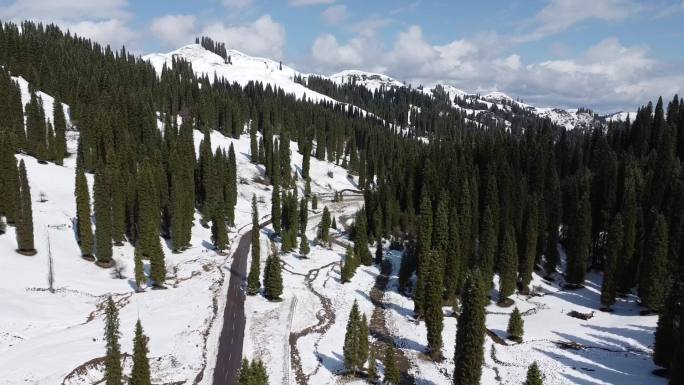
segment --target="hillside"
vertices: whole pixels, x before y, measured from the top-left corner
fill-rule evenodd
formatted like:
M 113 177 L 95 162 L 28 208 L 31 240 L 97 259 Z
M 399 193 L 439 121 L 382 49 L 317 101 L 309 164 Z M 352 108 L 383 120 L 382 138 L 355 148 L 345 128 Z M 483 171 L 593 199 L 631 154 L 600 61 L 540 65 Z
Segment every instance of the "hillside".
M 679 172 L 684 149 L 684 99 L 647 103 L 635 113 L 600 116 L 587 109 L 538 108 L 498 91 L 482 95 L 446 85 L 414 88 L 385 75 L 352 70 L 329 76 L 305 74 L 273 60 L 249 56 L 206 38 L 171 52 L 140 57 L 106 48 L 52 27 L 26 21 L 20 27 L 6 22 L 0 35 L 0 179 L 0 321 L 0 383 L 10 385 L 134 384 L 133 375 L 142 375 L 149 384 L 246 385 L 285 384 L 365 384 L 374 374 L 388 383 L 438 385 L 453 384 L 520 385 L 536 362 L 545 385 L 640 384 L 664 385 L 682 371 L 684 295 L 682 248 L 684 236 L 684 173 Z M 136 321 L 143 325 L 145 337 L 132 343 Z

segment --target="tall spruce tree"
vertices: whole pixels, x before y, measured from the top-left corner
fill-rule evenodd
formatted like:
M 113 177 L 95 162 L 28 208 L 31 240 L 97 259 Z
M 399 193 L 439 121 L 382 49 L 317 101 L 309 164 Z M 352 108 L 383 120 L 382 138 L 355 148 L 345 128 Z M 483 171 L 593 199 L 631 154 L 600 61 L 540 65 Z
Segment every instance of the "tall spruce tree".
M 399 385 L 401 378 L 400 373 L 397 366 L 394 347 L 390 344 L 388 344 L 385 350 L 385 353 L 383 358 L 384 374 L 384 382 L 389 385 Z
M 508 297 L 514 293 L 515 288 L 517 265 L 517 249 L 513 227 L 510 227 L 505 233 L 499 261 L 499 298 L 498 300 L 500 304 L 506 304 L 508 301 Z
M 20 191 L 21 191 L 19 173 L 16 159 L 14 155 L 14 144 L 10 139 L 10 134 L 5 130 L 0 129 L 0 195 L 2 198 L 0 201 L 0 214 L 4 214 L 8 224 L 15 224 L 21 212 Z
M 583 285 L 585 279 L 586 269 L 591 243 L 591 225 L 592 221 L 591 214 L 591 204 L 588 191 L 583 191 L 578 199 L 575 217 L 572 224 L 570 225 L 567 243 L 568 258 L 566 272 L 566 280 L 569 285 L 577 287 Z
M 625 262 L 622 258 L 623 252 L 624 228 L 621 214 L 617 213 L 613 219 L 608 234 L 608 238 L 606 246 L 606 258 L 603 275 L 603 279 L 600 298 L 601 304 L 605 309 L 610 309 L 616 300 L 617 285 L 616 276 L 618 269 L 618 265 Z
M 227 182 L 227 195 L 226 199 L 227 219 L 229 225 L 234 226 L 235 216 L 235 207 L 237 203 L 237 173 L 236 156 L 233 143 L 230 144 L 228 155 Z
M 81 167 L 77 167 L 76 172 L 76 183 L 75 190 L 77 213 L 76 221 L 78 241 L 81 251 L 82 258 L 93 258 L 93 238 L 91 222 L 91 218 L 90 195 L 88 185 L 83 168 Z
M 119 315 L 118 310 L 111 296 L 106 299 L 105 310 L 105 320 L 104 337 L 106 345 L 105 368 L 105 385 L 122 385 L 123 381 L 120 346 L 119 341 L 120 334 L 119 329 Z
M 329 231 L 331 220 L 330 212 L 329 211 L 327 207 L 327 206 L 324 207 L 320 226 L 320 238 L 323 243 L 327 243 L 329 240 Z
M 486 298 L 484 294 L 486 288 L 481 279 L 478 272 L 473 272 L 467 277 L 462 296 L 462 311 L 458 321 L 454 361 L 455 365 L 453 379 L 454 385 L 469 384 L 475 385 L 480 384 L 480 380 L 484 358 L 485 320 L 485 312 Z
M 432 246 L 433 227 L 432 225 L 433 217 L 432 204 L 426 187 L 424 187 L 421 195 L 419 221 L 418 247 L 417 270 L 417 279 L 414 294 L 414 313 L 419 317 L 423 316 L 425 301 L 425 288 L 426 274 L 422 271 L 423 261 L 428 258 L 428 254 Z
M 424 290 L 425 301 L 424 306 L 425 323 L 427 330 L 428 352 L 433 360 L 441 360 L 442 356 L 441 348 L 443 344 L 442 340 L 443 320 L 442 304 L 443 274 L 443 268 L 439 262 L 441 257 L 435 249 L 426 255 L 421 273 L 426 275 Z
M 641 274 L 639 288 L 639 294 L 642 306 L 656 312 L 661 310 L 665 299 L 667 286 L 662 284 L 667 282 L 668 274 L 667 258 L 668 252 L 668 229 L 666 220 L 663 214 L 658 214 L 657 218 L 654 225 L 645 247 L 645 257 L 642 263 Z
M 507 329 L 508 338 L 515 341 L 520 342 L 521 343 L 524 331 L 524 322 L 522 318 L 521 313 L 516 306 L 511 313 L 508 324 Z
M 211 230 L 212 234 L 212 240 L 215 250 L 221 253 L 228 248 L 228 237 L 226 225 L 223 215 L 219 213 L 215 213 L 212 217 L 212 226 Z
M 252 218 L 251 241 L 251 256 L 250 269 L 247 281 L 247 295 L 255 295 L 259 292 L 260 286 L 260 230 L 258 220 L 258 211 L 256 195 L 253 195 L 252 200 Z
M 356 213 L 355 228 L 354 251 L 355 255 L 363 265 L 368 266 L 372 265 L 373 259 L 368 247 L 368 229 L 365 209 L 361 209 Z
M 678 342 L 676 338 L 677 330 L 676 331 L 677 324 L 676 320 L 679 320 L 682 313 L 684 302 L 684 281 L 679 277 L 674 283 L 669 291 L 667 300 L 662 312 L 659 317 L 655 334 L 655 345 L 653 351 L 653 360 L 656 365 L 667 368 L 671 365 L 675 350 Z
M 109 190 L 109 185 L 105 171 L 104 164 L 100 164 L 95 174 L 94 183 L 94 206 L 96 227 L 95 232 L 95 247 L 97 260 L 98 264 L 104 267 L 110 266 L 112 259 L 111 204 Z
M 538 229 L 539 225 L 538 214 L 538 201 L 534 196 L 528 203 L 527 214 L 525 220 L 525 234 L 520 266 L 519 267 L 519 275 L 520 289 L 522 293 L 529 293 L 529 285 L 532 279 L 536 257 L 536 253 L 538 244 Z
M 277 254 L 271 254 L 267 259 L 264 274 L 264 280 L 263 284 L 266 296 L 271 300 L 279 300 L 283 291 L 282 274 L 281 270 L 280 259 Z
M 145 161 L 140 172 L 140 180 L 138 184 L 138 206 L 140 234 L 135 246 L 138 248 L 142 258 L 150 260 L 150 278 L 156 287 L 163 287 L 166 277 L 165 257 L 160 242 L 160 209 L 157 189 L 150 161 Z
M 24 161 L 22 159 L 19 164 L 20 205 L 16 231 L 17 243 L 19 252 L 26 255 L 33 255 L 37 252 L 34 247 L 33 220 L 31 194 Z
M 148 350 L 148 338 L 144 333 L 140 320 L 138 319 L 135 326 L 135 335 L 133 343 L 133 365 L 129 385 L 151 385 L 151 378 L 149 360 L 147 356 Z
M 282 219 L 282 215 L 281 197 L 280 187 L 278 184 L 274 184 L 273 186 L 271 202 L 271 220 L 272 224 L 275 234 L 281 234 Z
M 366 337 L 366 348 L 367 346 L 367 332 L 364 336 L 363 324 L 362 326 L 363 320 L 359 312 L 358 303 L 354 301 L 347 323 L 343 348 L 344 364 L 346 369 L 354 374 L 363 367 L 364 362 L 367 360 L 367 354 L 364 358 L 364 351 L 363 338 Z
M 305 233 L 301 235 L 300 241 L 299 254 L 302 256 L 306 257 L 309 253 L 310 251 L 309 242 Z
M 62 104 L 59 99 L 55 99 L 53 103 L 53 114 L 54 136 L 54 147 L 52 152 L 56 163 L 62 165 L 64 157 L 68 155 L 66 140 L 66 121 Z

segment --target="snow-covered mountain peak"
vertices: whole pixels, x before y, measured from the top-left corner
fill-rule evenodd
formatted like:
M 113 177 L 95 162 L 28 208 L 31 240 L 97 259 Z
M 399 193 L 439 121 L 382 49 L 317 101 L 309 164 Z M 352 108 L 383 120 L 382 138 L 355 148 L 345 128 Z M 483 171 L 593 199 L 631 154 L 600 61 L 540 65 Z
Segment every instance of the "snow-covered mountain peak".
M 382 74 L 369 72 L 358 70 L 345 70 L 329 76 L 329 79 L 338 84 L 353 83 L 364 86 L 370 90 L 374 91 L 382 87 L 390 88 L 393 87 L 405 87 L 405 84 L 389 76 Z
M 494 91 L 487 94 L 482 97 L 485 100 L 492 102 L 504 102 L 508 103 L 512 102 L 515 103 L 519 103 L 511 97 L 504 93 L 499 91 Z

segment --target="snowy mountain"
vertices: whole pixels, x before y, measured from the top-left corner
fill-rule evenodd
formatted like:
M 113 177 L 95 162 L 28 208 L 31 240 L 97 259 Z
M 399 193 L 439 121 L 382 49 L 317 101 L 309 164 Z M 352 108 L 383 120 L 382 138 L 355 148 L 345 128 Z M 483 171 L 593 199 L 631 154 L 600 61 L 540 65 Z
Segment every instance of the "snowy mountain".
M 293 68 L 268 58 L 253 57 L 236 50 L 227 50 L 227 60 L 197 44 L 191 44 L 165 54 L 154 53 L 142 57 L 147 60 L 160 72 L 164 65 L 170 66 L 174 58 L 181 58 L 191 63 L 194 71 L 198 74 L 208 76 L 212 82 L 215 77 L 221 77 L 244 86 L 251 81 L 257 81 L 280 88 L 298 98 L 305 97 L 315 102 L 322 101 L 339 102 L 333 98 L 310 89 L 295 80 L 298 76 L 304 79 L 314 75 L 300 72 Z M 585 110 L 548 107 L 538 107 L 524 103 L 500 91 L 493 91 L 482 96 L 450 85 L 440 83 L 422 90 L 430 95 L 437 89 L 449 95 L 454 107 L 463 111 L 470 120 L 478 121 L 482 119 L 496 118 L 510 127 L 511 123 L 502 114 L 512 113 L 512 106 L 516 106 L 523 110 L 543 118 L 548 118 L 554 123 L 567 129 L 588 128 L 600 125 L 607 121 L 624 120 L 627 114 L 623 112 L 608 115 L 601 117 L 595 116 Z M 346 70 L 330 75 L 316 75 L 338 84 L 351 83 L 375 91 L 381 88 L 396 88 L 409 86 L 387 75 L 359 70 Z
M 328 76 L 329 79 L 338 84 L 342 84 L 351 83 L 362 86 L 372 91 L 379 89 L 382 87 L 386 88 L 399 87 L 405 87 L 406 85 L 386 75 L 356 70 L 347 70 Z

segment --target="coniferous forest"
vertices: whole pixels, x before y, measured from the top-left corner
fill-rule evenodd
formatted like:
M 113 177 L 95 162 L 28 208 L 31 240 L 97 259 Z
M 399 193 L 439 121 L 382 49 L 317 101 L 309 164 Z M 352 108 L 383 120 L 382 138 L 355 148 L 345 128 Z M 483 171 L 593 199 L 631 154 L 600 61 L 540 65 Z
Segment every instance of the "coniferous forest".
M 340 166 L 355 178 L 363 197 L 362 208 L 345 225 L 350 235 L 340 273 L 342 283 L 352 281 L 358 268 L 383 263 L 383 239 L 402 252 L 398 271 L 399 291 L 413 301 L 412 316 L 427 329 L 427 358 L 443 361 L 445 345 L 455 345 L 453 384 L 479 384 L 484 357 L 486 306 L 491 302 L 507 310 L 516 295 L 534 295 L 533 273 L 569 292 L 586 288 L 588 274 L 601 274 L 599 311 L 610 312 L 620 300 L 632 296 L 638 297 L 640 316 L 659 315 L 653 343 L 653 360 L 673 385 L 684 382 L 684 168 L 684 99 L 670 94 L 653 102 L 645 101 L 635 116 L 591 128 L 569 130 L 516 107 L 475 121 L 465 116 L 446 92 L 437 90 L 431 95 L 412 87 L 368 89 L 353 83 L 341 85 L 321 77 L 297 77 L 294 81 L 345 103 L 313 102 L 257 81 L 244 87 L 220 77 L 197 76 L 190 63 L 178 58 L 158 74 L 150 63 L 126 51 L 105 46 L 61 30 L 56 25 L 2 23 L 0 34 L 0 225 L 16 227 L 16 252 L 29 256 L 36 253 L 32 207 L 38 197 L 15 153 L 35 157 L 38 162 L 60 165 L 67 156 L 76 157 L 74 231 L 84 262 L 112 268 L 117 245 L 130 244 L 135 250 L 135 286 L 138 291 L 172 286 L 162 241 L 176 254 L 190 249 L 193 226 L 211 228 L 211 244 L 220 254 L 230 249 L 229 231 L 234 231 L 239 182 L 236 150 L 212 147 L 212 131 L 234 139 L 249 133 L 251 161 L 263 168 L 265 184 L 272 186 L 270 220 L 281 252 L 295 252 L 303 258 L 314 258 L 310 246 L 332 244 L 343 225 L 316 196 L 297 192 L 289 142 L 296 142 L 303 158 L 300 176 L 309 186 L 309 158 Z M 260 219 L 256 197 L 252 199 L 251 254 L 246 293 L 276 301 L 288 293 L 282 277 L 289 268 L 273 250 L 260 250 Z M 336 316 L 348 321 L 342 357 L 350 375 L 377 370 L 375 361 L 394 356 L 394 348 L 368 347 L 368 320 L 355 303 L 351 313 Z M 110 298 L 106 306 L 107 384 L 122 384 L 117 308 Z M 150 384 L 147 339 L 139 320 L 135 328 L 134 378 L 130 384 Z M 244 361 L 239 371 L 239 384 L 265 384 L 268 362 Z M 455 341 L 442 339 L 446 306 L 459 318 Z M 323 216 L 318 238 L 310 241 L 306 236 L 308 207 Z M 507 333 L 511 340 L 525 341 L 523 319 L 516 307 Z M 230 61 L 224 44 L 202 36 L 196 43 Z M 23 107 L 19 84 L 10 76 L 21 76 L 30 83 L 31 100 Z M 47 120 L 38 91 L 54 96 L 53 120 Z M 67 153 L 67 131 L 78 131 L 77 152 Z M 536 361 L 529 369 L 526 384 L 542 384 Z M 399 383 L 397 369 L 388 365 L 385 382 Z M 70 106 L 69 128 L 60 103 Z M 409 110 L 416 107 L 422 112 L 408 122 Z M 196 130 L 202 137 L 198 152 L 193 141 Z

